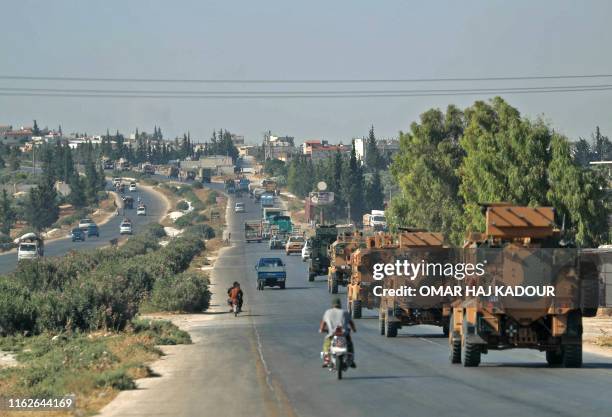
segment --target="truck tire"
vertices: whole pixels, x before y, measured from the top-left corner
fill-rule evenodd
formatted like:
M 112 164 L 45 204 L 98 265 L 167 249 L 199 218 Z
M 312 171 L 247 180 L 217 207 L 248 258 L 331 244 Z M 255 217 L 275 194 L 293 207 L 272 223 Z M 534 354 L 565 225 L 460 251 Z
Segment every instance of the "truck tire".
M 379 329 L 380 335 L 384 336 L 385 334 L 385 319 L 383 314 L 379 312 Z
M 314 272 L 309 272 L 308 282 L 309 280 L 309 282 L 313 282 L 315 280 L 316 274 L 312 273 Z
M 567 321 L 567 334 L 576 340 L 571 344 L 566 344 L 562 345 L 561 350 L 563 359 L 562 360 L 563 366 L 569 368 L 578 368 L 582 366 L 582 336 L 583 332 L 582 321 L 582 315 L 580 311 L 573 311 L 568 314 Z
M 396 337 L 398 332 L 398 328 L 397 323 L 392 321 L 389 318 L 389 314 L 385 315 L 385 336 L 388 338 L 392 338 Z
M 480 364 L 481 358 L 481 353 L 480 346 L 472 343 L 466 342 L 467 328 L 467 321 L 464 317 L 463 324 L 461 344 L 461 361 L 464 367 L 476 367 Z
M 563 366 L 567 368 L 580 368 L 582 365 L 582 345 L 574 344 L 576 345 L 568 345 L 570 344 L 562 346 L 562 354 L 561 352 Z
M 549 366 L 558 366 L 562 364 L 563 362 L 563 353 L 560 351 L 546 351 L 546 360 Z
M 280 284 L 280 289 L 285 289 L 285 282 L 281 283 Z
M 354 319 L 360 319 L 362 316 L 362 309 L 361 300 L 354 300 L 351 304 L 351 318 Z
M 449 332 L 450 322 L 448 321 L 443 321 L 442 328 L 443 334 L 446 338 L 447 337 L 449 336 Z
M 451 338 L 449 338 L 449 358 L 451 363 L 453 364 L 457 364 L 461 363 L 461 355 L 462 351 L 461 346 L 461 341 L 459 340 L 455 340 Z

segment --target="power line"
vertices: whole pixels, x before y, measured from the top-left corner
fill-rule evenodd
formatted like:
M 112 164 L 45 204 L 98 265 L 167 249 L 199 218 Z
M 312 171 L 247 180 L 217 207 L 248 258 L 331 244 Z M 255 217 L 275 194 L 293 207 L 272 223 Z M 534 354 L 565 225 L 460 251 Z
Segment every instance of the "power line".
M 249 91 L 210 90 L 206 91 L 180 90 L 153 90 L 107 89 L 38 88 L 20 87 L 0 87 L 0 91 L 11 92 L 52 93 L 73 94 L 110 94 L 133 95 L 237 95 L 259 95 L 263 96 L 272 95 L 328 95 L 343 94 L 347 95 L 368 94 L 389 94 L 394 95 L 398 94 L 461 93 L 495 93 L 501 91 L 518 91 L 516 92 L 547 90 L 553 91 L 560 90 L 565 91 L 576 90 L 583 91 L 587 90 L 612 88 L 612 84 L 598 84 L 594 85 L 542 86 L 516 87 L 480 88 L 448 89 L 413 89 L 407 90 L 403 89 L 383 90 L 313 90 L 289 91 L 285 90 Z
M 388 93 L 341 93 L 310 94 L 306 92 L 299 94 L 281 94 L 277 93 L 263 94 L 164 94 L 103 93 L 99 94 L 85 93 L 55 92 L 3 92 L 0 88 L 0 96 L 27 97 L 52 97 L 75 98 L 136 98 L 159 99 L 280 99 L 303 98 L 385 98 L 418 97 L 486 95 L 497 94 L 527 94 L 605 91 L 612 91 L 612 86 L 595 86 L 597 87 L 577 88 L 566 87 L 541 89 L 501 89 L 492 91 L 470 90 L 456 92 L 449 90 L 441 90 L 437 92 L 419 93 L 392 92 Z
M 206 79 L 152 78 L 106 77 L 53 76 L 0 75 L 0 80 L 50 81 L 84 82 L 151 83 L 197 83 L 220 84 L 316 84 L 335 83 L 339 84 L 362 83 L 405 83 L 428 82 L 470 82 L 493 81 L 515 81 L 538 80 L 584 79 L 605 78 L 611 78 L 612 74 L 568 74 L 565 75 L 506 76 L 472 77 L 413 78 L 379 79 L 276 79 Z

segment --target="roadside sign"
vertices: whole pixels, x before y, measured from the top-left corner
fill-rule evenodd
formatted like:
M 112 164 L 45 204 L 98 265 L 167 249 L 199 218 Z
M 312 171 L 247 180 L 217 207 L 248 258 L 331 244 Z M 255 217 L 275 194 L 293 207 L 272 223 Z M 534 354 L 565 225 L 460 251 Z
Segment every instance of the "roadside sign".
M 334 192 L 319 191 L 317 192 L 310 192 L 309 198 L 312 204 L 316 206 L 322 206 L 331 204 L 334 200 Z

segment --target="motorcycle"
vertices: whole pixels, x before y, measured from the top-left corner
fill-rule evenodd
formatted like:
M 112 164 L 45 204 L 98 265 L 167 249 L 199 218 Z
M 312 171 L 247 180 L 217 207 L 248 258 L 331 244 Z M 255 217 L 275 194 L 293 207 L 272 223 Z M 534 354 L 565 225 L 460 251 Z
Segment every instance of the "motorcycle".
M 228 299 L 230 306 L 231 304 L 231 310 L 234 314 L 234 315 L 236 318 L 241 311 L 241 309 L 238 302 L 237 301 L 229 300 Z
M 329 352 L 322 352 L 322 356 L 330 371 L 337 373 L 337 379 L 342 379 L 343 372 L 347 371 L 352 362 L 352 355 L 348 350 L 348 342 L 343 329 L 340 325 L 336 329 L 332 338 Z

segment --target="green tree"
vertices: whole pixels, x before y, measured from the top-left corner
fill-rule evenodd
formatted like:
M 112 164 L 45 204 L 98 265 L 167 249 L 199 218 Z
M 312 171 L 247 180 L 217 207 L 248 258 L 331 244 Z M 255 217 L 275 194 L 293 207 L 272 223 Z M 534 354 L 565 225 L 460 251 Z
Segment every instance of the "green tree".
M 11 229 L 15 222 L 16 218 L 16 212 L 13 206 L 13 200 L 11 196 L 7 193 L 6 189 L 3 189 L 2 194 L 0 201 L 0 221 L 2 225 L 0 230 L 6 235 L 9 235 Z
M 503 99 L 496 97 L 489 103 L 478 101 L 465 111 L 467 126 L 460 141 L 461 147 L 466 152 L 460 167 L 461 181 L 459 192 L 465 203 L 467 230 L 484 231 L 484 218 L 481 214 L 479 204 L 489 202 L 508 202 L 520 205 L 541 205 L 546 203 L 546 194 L 548 187 L 547 168 L 550 161 L 549 150 L 551 131 L 541 119 L 534 122 L 521 118 L 519 111 L 506 103 Z
M 366 168 L 370 173 L 377 170 L 384 169 L 384 161 L 382 155 L 381 155 L 377 145 L 377 140 L 375 136 L 374 129 L 373 124 L 370 129 L 368 137 L 365 144 L 365 159 L 364 163 Z
M 57 194 L 54 187 L 54 183 L 47 178 L 43 178 L 40 184 L 30 190 L 24 206 L 24 218 L 34 229 L 41 230 L 53 224 L 59 218 L 59 209 L 57 201 Z
M 380 171 L 376 170 L 371 174 L 369 176 L 369 181 L 366 182 L 365 195 L 365 212 L 370 211 L 374 209 L 379 210 L 383 210 L 384 200 L 385 196 L 381 180 Z
M 68 197 L 69 202 L 75 207 L 79 208 L 87 205 L 87 197 L 85 191 L 85 187 L 84 182 L 78 173 L 75 173 L 70 179 L 69 183 L 71 191 Z
M 401 191 L 391 199 L 388 216 L 391 227 L 406 226 L 422 228 L 435 232 L 443 232 L 452 243 L 460 243 L 464 236 L 463 217 L 463 201 L 459 194 L 460 179 L 458 175 L 458 169 L 464 154 L 456 139 L 461 135 L 462 117 L 453 106 L 449 106 L 445 114 L 437 109 L 431 109 L 421 115 L 419 123 L 412 123 L 409 133 L 400 133 L 400 149 L 391 166 L 391 172 Z
M 566 227 L 566 233 L 570 238 L 574 238 L 577 244 L 583 246 L 595 246 L 608 242 L 608 210 L 605 203 L 606 193 L 606 178 L 600 171 L 582 168 L 573 160 L 569 141 L 560 135 L 554 134 L 551 141 L 551 160 L 548 170 L 550 188 L 546 195 L 551 205 L 556 208 L 561 221 Z
M 84 188 L 87 201 L 91 204 L 98 202 L 97 193 L 100 184 L 97 171 L 93 161 L 91 158 L 88 158 L 85 164 L 85 186 Z
M 341 183 L 340 188 L 342 197 L 346 205 L 346 212 L 348 216 L 348 221 L 353 222 L 360 221 L 365 209 L 364 204 L 364 191 L 363 193 L 364 184 L 363 171 L 356 157 L 354 141 L 349 159 L 345 160 L 341 176 Z

